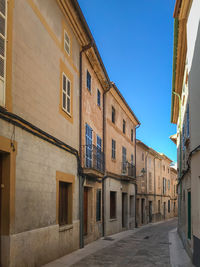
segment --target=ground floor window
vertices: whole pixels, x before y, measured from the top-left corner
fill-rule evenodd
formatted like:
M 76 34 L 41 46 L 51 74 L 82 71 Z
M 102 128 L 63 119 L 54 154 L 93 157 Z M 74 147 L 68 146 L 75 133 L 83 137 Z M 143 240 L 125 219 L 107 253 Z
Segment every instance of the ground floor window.
M 134 217 L 134 197 L 132 194 L 130 197 L 130 217 Z
M 72 223 L 72 184 L 70 183 L 60 181 L 59 184 L 59 225 L 73 224 Z
M 96 192 L 96 221 L 100 221 L 101 219 L 101 191 L 99 188 Z
M 114 191 L 110 191 L 110 219 L 115 219 L 116 217 L 116 192 Z

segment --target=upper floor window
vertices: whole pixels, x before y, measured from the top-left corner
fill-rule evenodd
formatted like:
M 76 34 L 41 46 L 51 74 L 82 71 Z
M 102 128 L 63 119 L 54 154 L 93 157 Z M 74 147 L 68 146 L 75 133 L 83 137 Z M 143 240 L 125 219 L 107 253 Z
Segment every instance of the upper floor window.
M 70 39 L 68 33 L 67 34 L 66 30 L 64 30 L 64 48 L 68 55 L 70 55 Z
M 165 165 L 163 165 L 163 170 L 165 173 Z
M 149 191 L 152 191 L 152 174 L 153 173 L 149 172 Z
M 91 76 L 88 70 L 87 71 L 87 88 L 91 93 Z
M 101 93 L 99 89 L 97 89 L 97 103 L 100 108 L 101 105 Z
M 116 159 L 116 141 L 112 139 L 112 159 Z
M 190 127 L 189 118 L 189 102 L 187 105 L 186 117 L 187 121 L 187 137 L 189 137 L 190 133 L 189 125 Z
M 165 196 L 166 192 L 166 178 L 163 177 L 163 193 Z
M 133 129 L 131 129 L 131 140 L 133 143 Z
M 142 151 L 142 161 L 144 161 L 144 153 Z
M 63 72 L 62 79 L 62 109 L 68 113 L 70 116 L 71 114 L 71 83 L 67 76 Z
M 124 147 L 122 147 L 122 171 L 125 172 L 126 172 L 126 148 Z
M 112 105 L 112 123 L 115 123 L 115 109 Z
M 6 33 L 7 15 L 7 0 L 1 0 L 0 3 L 0 44 L 0 105 L 4 106 L 5 104 L 5 88 L 6 70 Z
M 168 190 L 170 190 L 170 180 L 168 180 Z
M 131 163 L 133 166 L 134 162 L 134 157 L 132 153 L 131 155 Z
M 149 158 L 149 167 L 151 167 L 151 158 Z
M 125 135 L 126 131 L 126 122 L 123 118 L 123 132 Z

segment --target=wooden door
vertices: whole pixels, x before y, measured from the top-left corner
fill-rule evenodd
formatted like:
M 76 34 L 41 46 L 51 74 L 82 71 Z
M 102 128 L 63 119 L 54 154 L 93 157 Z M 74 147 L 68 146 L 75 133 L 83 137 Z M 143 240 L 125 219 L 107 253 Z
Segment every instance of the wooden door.
M 149 222 L 152 222 L 152 201 L 149 201 Z
M 189 190 L 188 195 L 188 239 L 191 239 L 191 193 Z
M 84 187 L 84 235 L 87 235 L 88 217 L 88 188 L 86 187 Z

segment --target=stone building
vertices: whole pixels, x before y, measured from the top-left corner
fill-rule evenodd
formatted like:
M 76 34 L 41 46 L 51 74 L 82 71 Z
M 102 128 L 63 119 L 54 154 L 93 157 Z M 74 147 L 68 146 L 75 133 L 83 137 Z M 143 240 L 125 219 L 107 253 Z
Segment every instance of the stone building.
M 135 188 L 136 184 L 135 175 L 135 169 L 136 149 L 135 144 L 136 128 L 140 123 L 114 83 L 112 83 L 112 87 L 105 95 L 105 139 L 106 137 L 105 146 L 105 162 L 106 174 L 103 180 L 103 195 L 104 203 L 103 207 L 104 223 L 104 235 L 108 235 L 127 229 L 131 229 L 135 227 Z
M 177 212 L 177 199 L 176 191 L 177 177 L 177 173 L 175 169 L 170 166 L 172 161 L 167 157 L 163 154 L 161 154 L 149 147 L 139 140 L 136 140 L 136 175 L 137 185 L 136 208 L 136 221 L 138 226 L 149 223 L 167 219 L 176 216 Z
M 107 73 L 98 53 L 97 49 L 94 45 L 94 40 L 90 40 L 93 45 L 88 46 L 81 51 L 81 73 L 82 71 L 81 80 L 81 101 L 80 114 L 81 128 L 80 137 L 81 135 L 80 144 L 81 163 L 83 170 L 82 206 L 83 212 L 83 226 L 84 244 L 91 242 L 102 236 L 103 232 L 102 219 L 102 179 L 105 173 L 104 139 L 105 134 L 104 125 L 104 95 L 110 88 L 110 82 Z
M 200 133 L 199 126 L 199 101 L 200 97 L 199 84 L 199 80 L 200 66 L 199 62 L 200 50 L 200 29 L 199 31 L 200 10 L 199 1 L 195 0 L 187 0 L 177 1 L 175 5 L 174 14 L 174 46 L 173 69 L 172 99 L 171 122 L 177 124 L 177 133 L 171 138 L 177 146 L 178 164 L 178 197 L 179 201 L 178 220 L 178 231 L 185 247 L 189 254 L 193 259 L 194 266 L 200 266 L 200 203 L 200 199 L 199 195 L 200 190 L 199 173 L 200 169 L 199 164 L 200 157 L 199 148 Z

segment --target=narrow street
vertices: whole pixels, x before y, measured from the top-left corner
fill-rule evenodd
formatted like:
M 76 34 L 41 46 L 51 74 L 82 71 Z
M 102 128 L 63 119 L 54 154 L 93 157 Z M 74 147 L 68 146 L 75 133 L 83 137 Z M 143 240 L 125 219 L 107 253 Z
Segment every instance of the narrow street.
M 165 267 L 170 266 L 170 250 L 169 245 L 172 245 L 169 241 L 169 232 L 176 228 L 177 224 L 177 219 L 173 219 L 165 222 L 150 224 L 133 231 L 127 231 L 120 233 L 121 237 L 118 237 L 119 234 L 103 239 L 94 242 L 85 248 L 65 256 L 45 266 L 50 267 L 61 267 L 72 266 L 76 267 L 87 266 L 133 266 L 138 267 L 149 266 L 147 267 L 160 266 Z M 190 266 L 184 258 L 184 264 L 173 266 Z M 119 238 L 119 240 L 115 240 Z
M 146 227 L 135 233 L 134 233 L 127 237 L 93 254 L 88 257 L 83 259 L 72 266 L 76 267 L 81 266 L 133 266 L 137 267 L 148 266 L 166 266 L 164 267 L 170 266 L 169 243 L 168 236 L 168 232 L 175 228 L 177 224 L 177 220 L 175 219 L 159 224 L 155 224 L 151 226 Z M 113 242 L 108 240 L 107 242 Z

